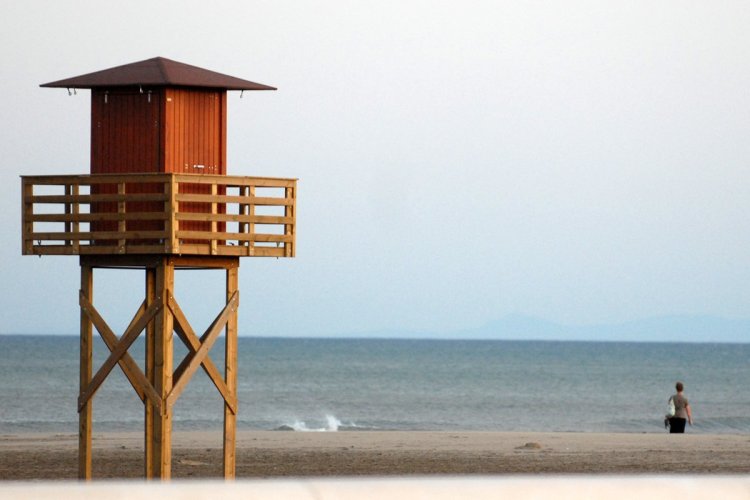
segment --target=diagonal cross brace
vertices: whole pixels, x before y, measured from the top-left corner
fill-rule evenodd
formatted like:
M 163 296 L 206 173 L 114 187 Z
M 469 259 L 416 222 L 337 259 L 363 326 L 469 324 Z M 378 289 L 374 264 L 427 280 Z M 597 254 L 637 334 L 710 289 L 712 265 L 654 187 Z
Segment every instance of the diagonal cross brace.
M 152 385 L 145 376 L 138 365 L 126 351 L 118 362 L 121 368 L 141 400 L 145 403 L 147 399 L 156 407 L 158 412 L 161 413 L 161 398 Z M 110 351 L 114 350 L 119 340 L 105 321 L 82 292 L 79 297 L 79 303 L 82 309 L 89 319 L 94 325 Z M 136 312 L 126 331 L 130 329 L 146 309 L 145 300 Z
M 190 351 L 175 372 L 176 381 L 166 401 L 168 407 L 172 407 L 197 369 L 202 365 L 234 413 L 236 413 L 236 398 L 232 397 L 217 370 L 207 355 L 222 329 L 227 323 L 231 315 L 237 311 L 239 296 L 239 292 L 235 290 L 225 306 L 200 339 L 197 339 L 185 317 L 181 313 L 173 296 L 169 295 L 169 306 L 188 342 L 186 343 Z M 178 320 L 177 310 L 181 316 Z M 208 367 L 213 365 L 213 369 Z
M 143 390 L 146 395 L 159 410 L 161 414 L 163 409 L 161 399 L 127 352 L 129 348 L 146 326 L 162 308 L 163 304 L 160 300 L 156 300 L 144 310 L 145 303 L 140 308 L 119 341 L 89 301 L 81 294 L 79 301 L 84 311 L 95 325 L 110 349 L 110 355 L 91 380 L 87 388 L 80 394 L 78 402 L 79 413 L 98 389 L 116 364 L 124 364 L 129 367 L 125 372 L 131 382 L 135 386 L 134 379 Z
M 175 331 L 189 350 L 191 355 L 198 351 L 201 346 L 201 341 L 195 333 L 173 295 L 168 292 L 168 306 L 173 315 Z M 221 374 L 209 356 L 205 356 L 202 362 L 202 367 L 220 393 L 232 412 L 236 414 L 237 408 L 237 403 L 236 396 L 229 391 Z M 175 377 L 180 378 L 182 372 L 179 367 L 175 373 Z M 185 363 L 183 362 L 180 367 Z

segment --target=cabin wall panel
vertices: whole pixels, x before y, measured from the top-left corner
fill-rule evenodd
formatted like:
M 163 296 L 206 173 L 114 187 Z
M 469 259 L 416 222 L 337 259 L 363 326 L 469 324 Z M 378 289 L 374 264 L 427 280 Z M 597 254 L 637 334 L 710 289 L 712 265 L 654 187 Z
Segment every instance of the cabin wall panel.
M 142 92 L 134 90 L 92 90 L 91 174 L 139 173 L 156 173 L 162 171 L 160 159 L 161 155 L 161 102 L 162 94 L 160 90 Z M 161 206 L 156 202 L 133 202 L 126 205 L 126 212 L 146 212 L 161 211 Z M 127 230 L 160 230 L 163 223 L 156 221 L 131 221 L 127 223 Z M 126 192 L 156 192 L 161 188 L 157 185 L 126 185 Z M 117 212 L 117 203 L 98 203 L 91 207 L 94 212 Z M 93 231 L 109 231 L 116 230 L 116 222 L 100 222 L 91 225 Z M 102 185 L 91 189 L 95 193 L 117 193 L 117 185 Z M 108 244 L 114 242 L 102 242 Z

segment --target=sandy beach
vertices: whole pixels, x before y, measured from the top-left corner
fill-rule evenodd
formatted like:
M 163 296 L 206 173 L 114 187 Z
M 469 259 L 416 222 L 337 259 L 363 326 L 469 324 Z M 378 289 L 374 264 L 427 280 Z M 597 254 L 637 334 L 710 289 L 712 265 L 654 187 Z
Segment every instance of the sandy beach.
M 444 432 L 318 432 L 244 431 L 238 433 L 237 477 L 247 479 L 289 477 L 469 475 L 570 474 L 750 474 L 750 435 L 673 435 L 665 434 Z M 76 479 L 77 436 L 73 434 L 8 434 L 0 436 L 0 480 L 55 480 Z M 94 433 L 94 479 L 137 478 L 143 477 L 143 451 L 142 434 L 135 433 Z M 175 432 L 173 439 L 173 477 L 210 479 L 221 477 L 221 433 L 216 432 Z

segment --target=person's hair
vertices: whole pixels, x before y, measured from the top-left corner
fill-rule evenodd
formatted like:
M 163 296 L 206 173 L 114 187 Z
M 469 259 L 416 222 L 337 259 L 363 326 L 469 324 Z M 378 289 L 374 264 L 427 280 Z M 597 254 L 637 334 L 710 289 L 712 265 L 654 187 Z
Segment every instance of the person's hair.
M 677 382 L 675 387 L 678 392 L 682 392 L 684 388 L 683 383 L 681 382 Z

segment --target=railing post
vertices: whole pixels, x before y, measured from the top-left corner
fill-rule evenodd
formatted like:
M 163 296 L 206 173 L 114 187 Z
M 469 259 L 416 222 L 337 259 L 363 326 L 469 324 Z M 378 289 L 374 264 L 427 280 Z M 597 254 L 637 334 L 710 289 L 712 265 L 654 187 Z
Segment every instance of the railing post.
M 71 209 L 72 201 L 68 200 L 64 205 L 64 214 L 68 217 L 71 215 L 72 211 Z M 72 184 L 64 184 L 64 194 L 68 197 L 72 196 Z M 64 222 L 64 231 L 67 235 L 71 233 L 71 223 L 69 219 Z M 66 239 L 64 244 L 67 246 L 72 246 L 74 239 L 69 239 L 71 240 Z
M 126 186 L 124 182 L 117 183 L 117 189 L 118 195 L 123 198 L 118 199 L 118 232 L 125 235 L 126 229 L 126 204 L 124 198 L 126 191 Z M 126 239 L 118 239 L 118 249 L 121 254 L 125 252 Z
M 80 193 L 80 185 L 78 183 L 70 185 L 73 198 L 71 213 L 72 211 L 73 221 L 71 225 L 72 233 L 77 236 L 80 232 L 80 225 L 79 221 L 80 207 L 79 197 Z M 75 255 L 80 253 L 80 239 L 77 237 L 71 241 Z
M 294 257 L 295 253 L 296 239 L 296 232 L 295 228 L 296 222 L 296 180 L 293 186 L 285 188 L 285 199 L 291 199 L 292 203 L 291 205 L 285 205 L 285 217 L 291 218 L 295 222 L 285 224 L 284 231 L 285 236 L 291 236 L 291 241 L 284 242 L 284 253 L 285 257 Z
M 164 184 L 168 200 L 164 203 L 164 208 L 166 212 L 165 229 L 168 241 L 165 241 L 165 252 L 171 254 L 180 253 L 180 242 L 177 237 L 178 225 L 176 218 L 179 206 L 176 200 L 176 194 L 178 190 L 178 185 L 175 174 L 169 174 Z
M 251 238 L 247 240 L 247 256 L 254 256 L 254 242 Z M 251 202 L 247 206 L 248 214 L 252 219 L 255 215 L 255 204 Z M 248 196 L 251 201 L 254 198 L 256 193 L 254 184 L 248 187 Z M 251 236 L 255 234 L 255 224 L 252 222 L 248 224 L 248 236 Z
M 248 234 L 249 223 L 241 220 L 238 224 L 238 231 L 239 235 Z M 240 202 L 238 206 L 238 213 L 240 217 L 247 217 L 248 213 L 248 204 Z M 248 195 L 248 186 L 240 185 L 239 188 L 239 195 L 241 199 L 246 199 Z M 238 246 L 245 246 L 245 242 L 238 238 Z
M 34 205 L 32 201 L 34 191 L 34 185 L 29 179 L 22 179 L 22 198 L 23 202 L 22 217 L 22 230 L 23 254 L 28 255 L 33 254 L 33 217 Z
M 216 255 L 218 250 L 216 235 L 217 231 L 217 223 L 215 217 L 218 213 L 218 208 L 216 198 L 218 195 L 218 188 L 217 183 L 211 183 L 211 196 L 212 200 L 211 205 L 211 214 L 210 231 L 211 235 L 210 244 L 210 251 L 211 255 Z

